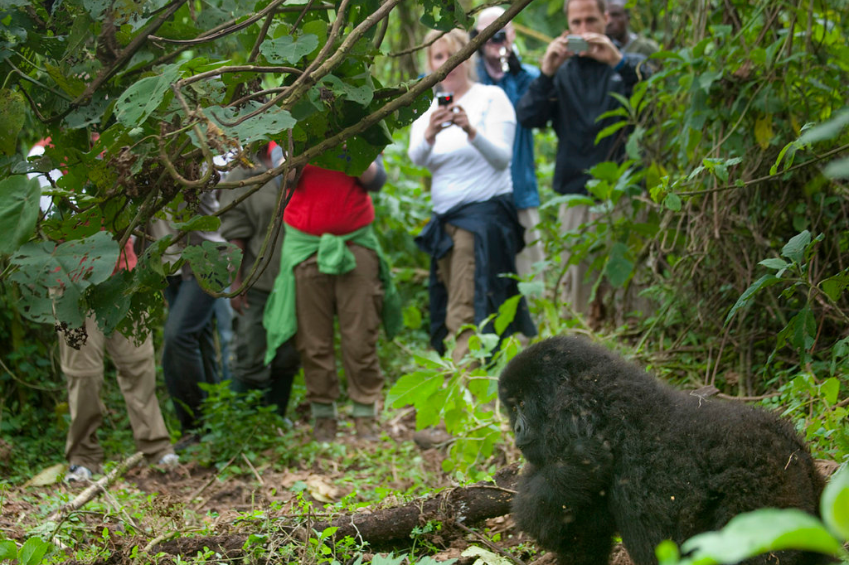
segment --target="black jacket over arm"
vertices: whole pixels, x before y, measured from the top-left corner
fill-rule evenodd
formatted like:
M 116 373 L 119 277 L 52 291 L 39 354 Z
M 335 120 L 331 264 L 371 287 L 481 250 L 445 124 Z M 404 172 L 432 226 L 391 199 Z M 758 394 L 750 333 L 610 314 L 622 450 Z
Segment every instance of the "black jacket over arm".
M 479 324 L 490 315 L 498 312 L 499 307 L 508 299 L 519 294 L 517 280 L 500 276 L 504 273 L 516 273 L 515 256 L 524 246 L 524 229 L 519 222 L 511 194 L 493 197 L 489 200 L 458 205 L 441 215 L 433 214 L 430 221 L 416 239 L 417 246 L 431 257 L 429 285 L 430 305 L 430 330 L 432 346 L 441 354 L 445 352 L 444 339 L 449 335 L 445 323 L 448 299 L 447 289 L 437 275 L 437 260 L 443 257 L 453 246 L 453 241 L 444 229 L 446 223 L 473 233 L 475 237 L 474 253 L 475 257 L 474 298 L 475 324 Z M 514 319 L 505 332 L 504 336 L 519 332 L 531 337 L 536 335 L 536 328 L 531 318 L 524 296 L 520 301 Z M 487 327 L 487 331 L 495 333 L 491 322 Z
M 621 159 L 624 153 L 624 142 L 627 138 L 627 130 L 623 129 L 595 144 L 597 133 L 623 118 L 609 117 L 597 122 L 597 118 L 605 112 L 619 108 L 621 104 L 610 92 L 630 97 L 635 84 L 651 72 L 640 54 L 623 54 L 625 65 L 617 72 L 609 65 L 587 57 L 574 56 L 563 64 L 552 78 L 542 74 L 532 82 L 516 108 L 518 121 L 524 127 L 544 128 L 551 122 L 559 140 L 555 166 L 554 189 L 561 194 L 586 193 L 585 185 L 590 176 L 585 172 L 600 162 Z

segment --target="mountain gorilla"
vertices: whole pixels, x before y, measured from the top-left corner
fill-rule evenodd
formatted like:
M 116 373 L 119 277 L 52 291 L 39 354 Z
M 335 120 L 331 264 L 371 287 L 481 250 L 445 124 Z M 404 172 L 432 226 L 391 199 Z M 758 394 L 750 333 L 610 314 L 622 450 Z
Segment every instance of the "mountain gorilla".
M 655 547 L 668 538 L 679 544 L 699 532 L 719 529 L 737 514 L 764 507 L 797 508 L 816 516 L 824 481 L 815 470 L 810 453 L 790 425 L 768 413 L 741 404 L 705 399 L 675 390 L 599 346 L 578 338 L 554 337 L 528 348 L 509 363 L 499 379 L 499 397 L 509 413 L 516 443 L 528 462 L 513 503 L 513 514 L 519 528 L 535 538 L 540 546 L 557 554 L 560 563 L 571 565 L 606 565 L 616 531 L 636 565 L 656 565 Z M 749 560 L 759 564 L 804 565 L 828 561 L 819 554 L 786 551 Z

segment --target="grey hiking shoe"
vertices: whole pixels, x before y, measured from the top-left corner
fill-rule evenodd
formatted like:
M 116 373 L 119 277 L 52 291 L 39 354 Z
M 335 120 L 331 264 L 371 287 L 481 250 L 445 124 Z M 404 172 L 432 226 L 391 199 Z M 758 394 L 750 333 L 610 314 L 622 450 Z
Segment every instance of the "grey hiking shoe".
M 180 460 L 179 456 L 174 453 L 168 453 L 159 459 L 157 464 L 162 467 L 173 468 L 180 464 Z
M 91 481 L 93 474 L 91 470 L 84 466 L 80 465 L 70 465 L 69 469 L 65 476 L 65 482 L 87 482 Z

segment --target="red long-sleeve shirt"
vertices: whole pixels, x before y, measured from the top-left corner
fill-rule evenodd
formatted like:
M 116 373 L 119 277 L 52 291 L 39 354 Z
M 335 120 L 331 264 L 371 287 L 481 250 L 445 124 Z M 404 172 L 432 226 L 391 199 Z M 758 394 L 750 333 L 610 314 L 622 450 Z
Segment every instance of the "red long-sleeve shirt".
M 365 227 L 374 221 L 375 217 L 374 207 L 370 196 L 355 177 L 307 164 L 303 171 L 299 183 L 291 200 L 284 211 L 284 222 L 303 232 L 318 236 L 325 234 L 344 235 Z

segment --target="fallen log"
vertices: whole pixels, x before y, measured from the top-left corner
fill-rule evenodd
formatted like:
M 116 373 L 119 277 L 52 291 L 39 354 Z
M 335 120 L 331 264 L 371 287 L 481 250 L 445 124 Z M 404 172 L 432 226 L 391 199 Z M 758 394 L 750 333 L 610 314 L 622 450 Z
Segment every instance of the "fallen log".
M 497 471 L 494 484 L 483 482 L 474 485 L 449 489 L 423 500 L 419 500 L 400 506 L 342 515 L 329 522 L 316 522 L 310 525 L 311 529 L 321 532 L 330 527 L 338 528 L 328 540 L 335 543 L 349 536 L 360 542 L 367 542 L 373 546 L 384 546 L 409 542 L 412 530 L 431 521 L 471 525 L 487 519 L 508 514 L 518 478 L 518 465 L 514 464 Z M 247 535 L 235 534 L 229 535 L 176 539 L 152 546 L 151 552 L 188 556 L 208 548 L 230 558 L 239 557 Z M 314 534 L 303 526 L 281 527 L 281 535 L 297 539 L 303 539 Z M 447 532 L 444 526 L 441 535 L 446 538 Z M 463 530 L 457 529 L 458 535 L 464 534 Z

